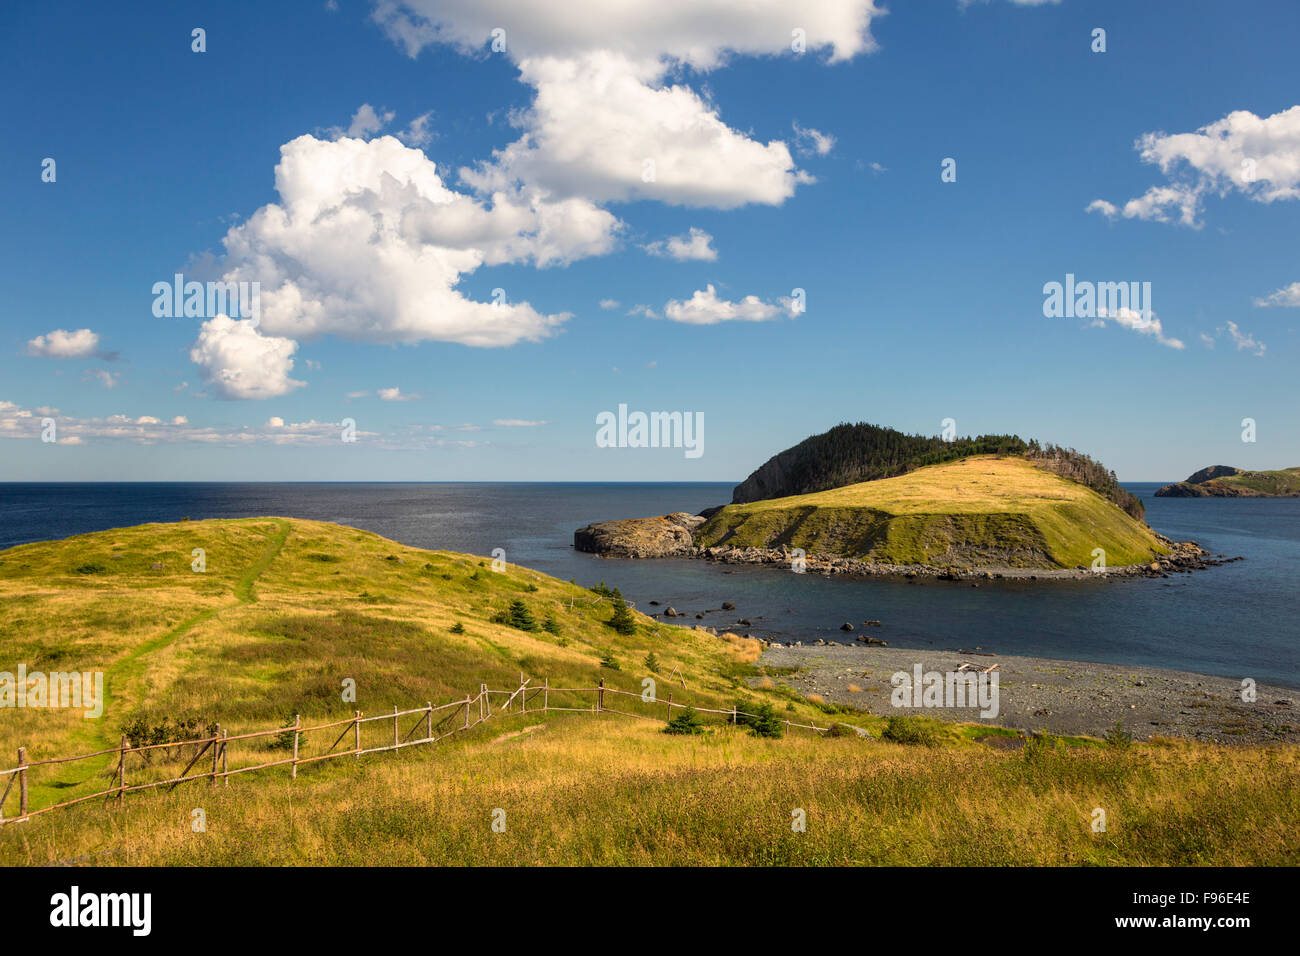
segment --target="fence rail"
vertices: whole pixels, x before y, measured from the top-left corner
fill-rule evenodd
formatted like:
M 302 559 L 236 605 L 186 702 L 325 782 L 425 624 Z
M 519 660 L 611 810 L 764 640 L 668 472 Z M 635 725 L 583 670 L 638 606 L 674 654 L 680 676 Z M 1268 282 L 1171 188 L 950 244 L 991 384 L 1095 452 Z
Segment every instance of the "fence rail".
M 300 766 L 342 757 L 354 757 L 434 743 L 470 730 L 494 717 L 514 714 L 558 712 L 601 713 L 658 721 L 672 720 L 674 708 L 681 711 L 691 707 L 698 713 L 721 715 L 735 726 L 743 718 L 758 718 L 752 713 L 695 706 L 668 696 L 666 700 L 605 686 L 603 678 L 597 687 L 554 688 L 546 681 L 539 687 L 521 674 L 519 686 L 513 690 L 493 690 L 481 683 L 477 694 L 436 706 L 429 702 L 424 706 L 366 716 L 359 710 L 351 717 L 304 727 L 299 716 L 287 727 L 230 734 L 217 723 L 210 735 L 189 740 L 133 746 L 122 735 L 119 746 L 82 754 L 28 761 L 26 747 L 17 748 L 18 766 L 0 770 L 0 781 L 8 779 L 0 793 L 0 825 L 27 821 L 33 817 L 100 798 L 121 804 L 125 794 L 201 780 L 228 787 L 231 776 L 287 765 L 294 780 Z M 111 787 L 38 808 L 29 807 L 28 772 L 35 769 L 112 755 L 118 756 Z M 127 782 L 127 757 L 137 755 L 146 768 L 152 752 L 176 750 L 178 761 L 185 757 L 185 748 L 198 748 L 180 774 L 133 784 Z M 279 738 L 287 747 L 289 734 L 293 734 L 291 756 L 233 768 L 229 764 L 229 744 L 271 737 Z M 303 735 L 342 727 L 337 739 L 322 753 L 309 756 L 299 755 Z M 606 693 L 640 699 L 643 704 L 665 708 L 664 716 L 616 709 L 605 704 Z M 392 744 L 362 747 L 362 725 L 392 723 Z M 593 695 L 590 707 L 564 706 L 550 703 L 551 694 Z M 19 816 L 6 816 L 3 810 L 16 783 Z M 783 726 L 825 733 L 829 728 L 783 720 Z M 402 736 L 401 720 L 412 715 L 421 715 Z M 210 757 L 201 772 L 190 773 L 206 753 Z M 351 733 L 351 749 L 334 750 Z M 507 698 L 493 709 L 492 695 Z M 435 726 L 434 715 L 446 711 L 446 715 Z M 422 727 L 425 736 L 410 739 Z M 463 708 L 463 722 L 455 721 Z

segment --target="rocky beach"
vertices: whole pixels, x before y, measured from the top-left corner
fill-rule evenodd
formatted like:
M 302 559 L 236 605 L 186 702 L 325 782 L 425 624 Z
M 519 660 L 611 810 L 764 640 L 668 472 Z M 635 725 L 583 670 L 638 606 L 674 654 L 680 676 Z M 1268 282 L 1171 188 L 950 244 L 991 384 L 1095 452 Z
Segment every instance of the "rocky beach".
M 846 704 L 882 716 L 903 713 L 923 713 L 945 720 L 981 723 L 1024 731 L 1100 737 L 1120 723 L 1133 738 L 1177 737 L 1228 744 L 1300 742 L 1300 691 L 1266 684 L 1254 685 L 1254 701 L 1243 700 L 1243 680 L 1162 669 L 990 654 L 974 650 L 943 651 L 827 644 L 767 646 L 758 664 L 769 674 L 753 681 L 774 680 L 805 696 L 815 694 L 829 703 Z M 891 703 L 892 676 L 899 671 L 910 674 L 918 663 L 923 671 L 952 672 L 966 664 L 980 672 L 995 665 L 999 678 L 999 715 L 981 719 L 979 708 L 959 709 L 896 707 Z

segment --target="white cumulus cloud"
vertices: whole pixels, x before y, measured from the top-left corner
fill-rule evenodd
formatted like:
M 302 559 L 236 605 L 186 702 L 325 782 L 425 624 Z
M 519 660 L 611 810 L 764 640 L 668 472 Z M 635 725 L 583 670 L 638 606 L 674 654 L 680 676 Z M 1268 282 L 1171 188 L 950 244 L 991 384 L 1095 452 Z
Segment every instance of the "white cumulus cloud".
M 697 290 L 690 299 L 684 301 L 670 300 L 664 307 L 664 317 L 672 321 L 688 324 L 707 325 L 728 321 L 767 321 L 781 316 L 794 314 L 792 305 L 786 301 L 779 304 L 764 301 L 751 294 L 736 302 L 718 298 L 714 285 L 708 284 L 705 290 Z
M 642 247 L 651 255 L 683 261 L 690 260 L 715 261 L 719 255 L 712 245 L 713 236 L 699 228 L 691 227 L 688 233 L 649 243 Z
M 112 389 L 120 383 L 120 373 L 107 371 L 102 369 L 91 369 L 84 372 L 82 378 L 83 381 L 96 381 L 106 389 Z
M 220 397 L 230 399 L 263 399 L 283 395 L 304 384 L 289 377 L 293 367 L 292 355 L 298 347 L 297 343 L 287 338 L 265 335 L 248 321 L 234 321 L 223 314 L 203 323 L 199 337 L 190 351 L 190 358 L 199 368 L 206 382 Z
M 56 329 L 44 335 L 39 335 L 27 342 L 27 354 L 40 357 L 64 359 L 85 358 L 91 357 L 116 358 L 116 353 L 104 353 L 99 350 L 99 335 L 86 327 L 75 331 Z
M 1224 327 L 1218 330 L 1219 334 L 1226 330 L 1239 352 L 1243 350 L 1252 352 L 1256 356 L 1262 357 L 1266 351 L 1267 346 L 1255 339 L 1253 335 L 1242 331 L 1235 322 L 1228 320 Z
M 516 59 L 543 56 L 571 57 L 595 50 L 613 50 L 637 59 L 669 58 L 702 70 L 720 66 L 727 54 L 760 55 L 790 52 L 793 29 L 801 30 L 809 52 L 824 50 L 833 63 L 876 48 L 869 30 L 871 19 L 884 13 L 870 0 L 671 0 L 568 0 L 564 4 L 545 0 L 381 0 L 376 5 L 374 18 L 412 57 L 428 44 L 449 44 L 471 53 L 487 50 L 494 29 L 504 28 L 507 52 Z
M 1300 307 L 1300 281 L 1298 281 L 1279 289 L 1267 296 L 1253 300 L 1256 306 L 1263 307 Z
M 374 17 L 412 57 L 429 44 L 447 44 L 473 54 L 488 48 L 495 29 L 524 81 L 537 91 L 532 107 L 517 118 L 524 135 L 464 176 L 481 190 L 524 182 L 562 196 L 581 196 L 598 201 L 652 199 L 675 204 L 732 208 L 749 203 L 781 204 L 809 177 L 796 169 L 788 146 L 779 139 L 764 143 L 727 126 L 713 105 L 676 77 L 687 69 L 702 72 L 722 67 L 731 55 L 795 55 L 795 49 L 838 62 L 875 48 L 870 21 L 885 12 L 868 0 L 676 0 L 667 3 L 654 0 L 572 0 L 561 5 L 544 0 L 380 0 Z
M 804 156 L 813 154 L 824 156 L 830 153 L 834 146 L 836 141 L 835 137 L 812 128 L 802 128 L 796 120 L 792 125 L 795 133 L 797 148 Z
M 281 202 L 265 206 L 226 235 L 227 276 L 261 283 L 261 328 L 265 333 L 299 339 L 329 334 L 352 340 L 386 343 L 437 340 L 476 346 L 499 346 L 546 337 L 569 313 L 542 315 L 527 303 L 475 302 L 456 289 L 462 277 L 483 265 L 528 260 L 544 265 L 611 250 L 618 223 L 614 216 L 585 202 L 552 203 L 539 196 L 499 193 L 489 205 L 447 188 L 426 155 L 387 136 L 368 141 L 346 138 L 331 142 L 304 135 L 283 146 L 275 179 Z
M 1098 317 L 1092 324 L 1096 326 L 1102 326 L 1109 321 L 1140 334 L 1154 337 L 1161 345 L 1178 350 L 1184 349 L 1185 345 L 1181 340 L 1165 335 L 1160 319 L 1152 311 L 1143 312 L 1125 307 L 1109 312 L 1104 307 L 1097 310 Z
M 1158 167 L 1170 180 L 1120 205 L 1104 200 L 1094 200 L 1087 208 L 1107 216 L 1167 222 L 1177 219 L 1183 225 L 1197 227 L 1205 199 L 1212 195 L 1225 196 L 1235 191 L 1254 201 L 1266 203 L 1300 198 L 1300 104 L 1264 118 L 1240 109 L 1191 133 L 1169 134 L 1161 132 L 1147 132 L 1134 144 L 1143 162 Z

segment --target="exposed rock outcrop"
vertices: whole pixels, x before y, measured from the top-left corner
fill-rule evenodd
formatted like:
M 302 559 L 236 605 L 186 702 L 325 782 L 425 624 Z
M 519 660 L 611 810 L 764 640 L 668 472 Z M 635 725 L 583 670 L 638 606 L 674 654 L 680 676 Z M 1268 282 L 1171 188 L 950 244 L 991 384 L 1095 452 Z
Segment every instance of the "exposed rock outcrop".
M 615 557 L 636 558 L 652 558 L 690 555 L 693 551 L 693 531 L 706 521 L 703 517 L 682 512 L 661 516 L 594 523 L 577 530 L 574 535 L 575 550 Z

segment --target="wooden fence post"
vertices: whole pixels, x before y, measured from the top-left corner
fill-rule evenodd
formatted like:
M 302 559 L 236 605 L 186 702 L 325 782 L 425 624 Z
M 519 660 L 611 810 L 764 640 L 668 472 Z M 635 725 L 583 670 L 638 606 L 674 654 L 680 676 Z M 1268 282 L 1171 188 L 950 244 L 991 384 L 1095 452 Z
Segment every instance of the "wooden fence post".
M 221 771 L 224 787 L 229 787 L 229 781 L 227 757 L 228 741 L 228 731 L 224 729 L 222 731 L 221 758 Z
M 431 701 L 427 701 L 428 713 L 426 719 L 426 740 L 431 740 L 433 737 L 433 727 L 432 723 L 433 707 Z
M 213 736 L 212 768 L 210 782 L 210 786 L 215 787 L 216 785 L 219 762 L 219 757 L 221 729 L 219 723 L 214 727 Z
M 294 736 L 293 743 L 293 755 L 291 769 L 291 779 L 296 779 L 299 750 L 300 715 L 295 714 Z
M 549 678 L 545 678 L 544 681 L 543 695 L 544 693 L 544 702 L 543 711 L 546 712 L 549 708 Z
M 399 710 L 398 705 L 395 704 L 393 708 L 393 731 L 394 749 L 400 745 L 398 715 Z
M 19 783 L 19 798 L 20 808 L 19 819 L 26 818 L 28 811 L 28 792 L 26 762 L 26 752 L 25 747 L 19 747 L 17 753 L 19 767 L 18 771 Z
M 125 785 L 125 758 L 127 750 L 127 739 L 124 734 L 120 740 L 120 748 L 118 772 L 118 787 L 117 802 L 120 807 L 122 802 Z
M 603 705 L 605 682 L 603 676 L 600 680 L 597 696 L 597 711 L 603 711 Z
M 468 729 L 470 725 L 470 720 L 471 698 L 468 693 L 465 700 L 465 716 L 464 729 Z
M 673 697 L 671 693 L 668 695 L 667 708 L 668 714 L 667 719 L 670 723 L 672 718 Z
M 359 759 L 361 749 L 360 726 L 361 712 L 357 709 L 354 713 L 354 758 Z
M 732 722 L 734 726 L 737 722 L 737 707 L 735 703 L 733 703 L 732 718 Z

